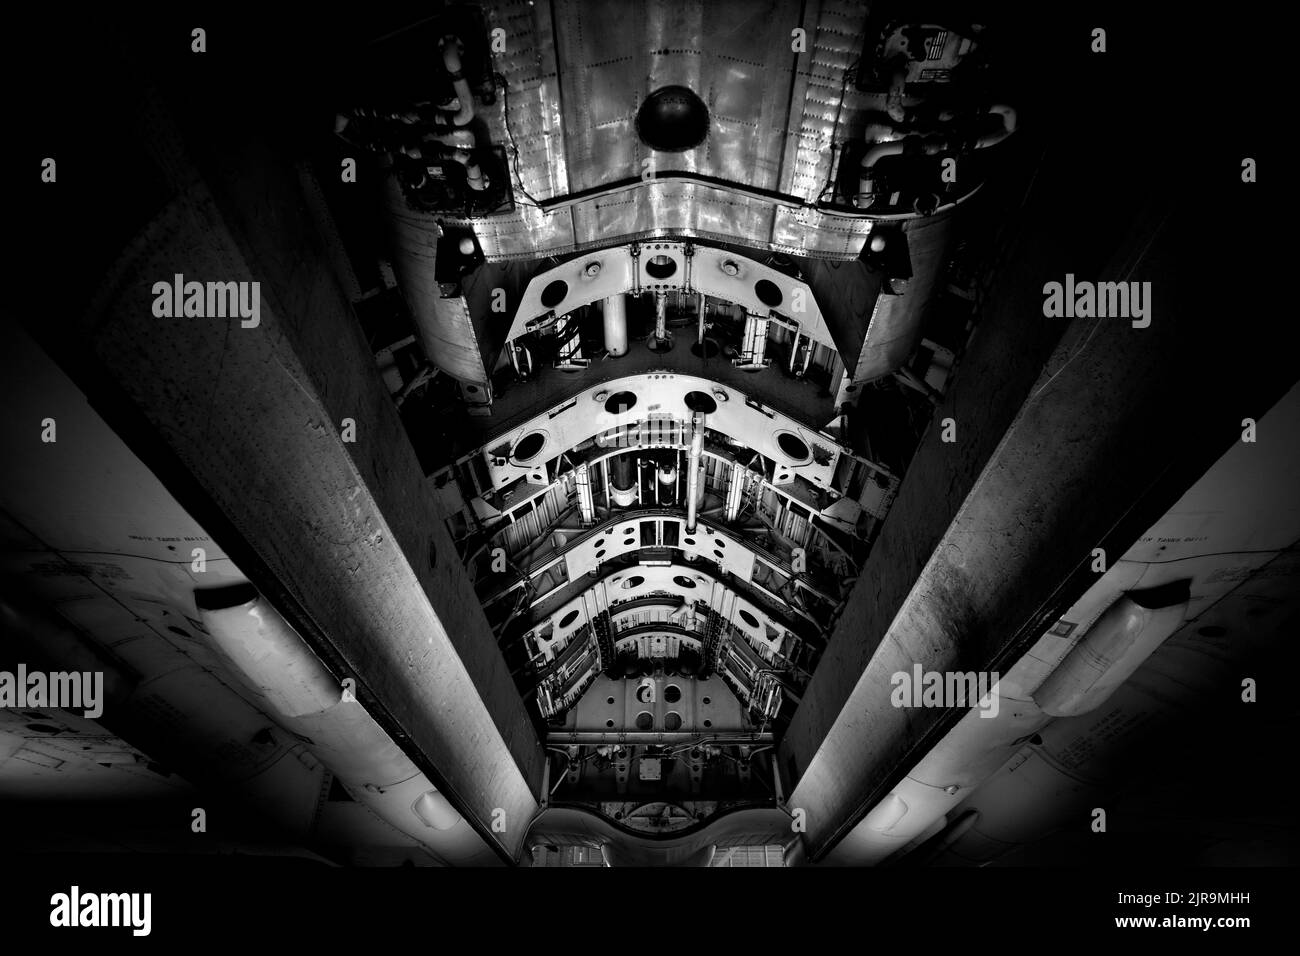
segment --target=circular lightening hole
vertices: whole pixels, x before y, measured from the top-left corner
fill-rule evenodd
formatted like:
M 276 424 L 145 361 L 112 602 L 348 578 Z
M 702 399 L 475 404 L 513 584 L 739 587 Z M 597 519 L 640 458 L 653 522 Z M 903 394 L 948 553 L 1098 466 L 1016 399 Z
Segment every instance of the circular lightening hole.
M 542 450 L 546 441 L 546 437 L 540 430 L 527 434 L 517 442 L 511 455 L 519 462 L 526 462 L 536 457 Z
M 648 712 L 642 711 L 635 717 L 635 724 L 638 730 L 643 731 L 649 731 L 653 726 L 653 715 Z
M 696 587 L 696 583 L 692 578 L 682 575 L 678 575 L 673 578 L 674 583 L 683 588 L 692 589 Z
M 684 401 L 688 409 L 694 412 L 708 414 L 716 411 L 717 403 L 715 399 L 707 393 L 699 391 L 692 391 L 685 394 Z
M 794 461 L 799 462 L 806 461 L 810 456 L 810 451 L 807 444 L 800 438 L 792 432 L 778 432 L 776 438 L 778 446 L 785 455 Z
M 605 410 L 612 414 L 620 414 L 631 410 L 637 404 L 637 396 L 631 391 L 619 391 L 610 396 L 605 403 Z
M 633 589 L 640 586 L 644 583 L 645 579 L 644 577 L 637 575 L 631 575 L 621 585 L 621 589 Z
M 783 302 L 783 295 L 779 286 L 767 279 L 760 279 L 755 284 L 754 288 L 755 294 L 759 301 L 770 308 L 775 308 Z
M 561 628 L 565 628 L 572 624 L 578 617 L 580 612 L 576 609 L 573 609 L 565 615 L 560 621 L 558 626 Z
M 674 712 L 670 712 L 665 715 L 664 727 L 668 731 L 675 731 L 679 730 L 682 724 L 682 719 L 679 713 Z
M 540 298 L 542 305 L 549 309 L 556 308 L 568 295 L 568 284 L 562 280 L 554 280 L 543 289 Z
M 753 628 L 759 628 L 759 620 L 752 614 L 744 609 L 740 609 L 738 613 L 741 619 L 748 625 Z
M 657 255 L 646 261 L 645 270 L 652 278 L 662 280 L 670 277 L 677 271 L 677 262 L 667 255 Z
M 682 695 L 680 687 L 674 684 L 670 684 L 665 688 L 664 695 L 665 702 L 670 703 L 675 703 L 679 701 Z

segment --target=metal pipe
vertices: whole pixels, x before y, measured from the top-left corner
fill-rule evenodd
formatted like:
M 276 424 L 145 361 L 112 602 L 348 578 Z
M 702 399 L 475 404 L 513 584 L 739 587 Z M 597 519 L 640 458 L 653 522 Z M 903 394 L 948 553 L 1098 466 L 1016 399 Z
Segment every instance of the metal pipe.
M 697 341 L 701 349 L 701 357 L 707 358 L 703 351 L 704 347 L 706 308 L 706 299 L 705 295 L 702 291 L 698 296 L 697 321 Z
M 692 417 L 692 433 L 689 454 L 687 492 L 687 511 L 686 534 L 695 534 L 698 505 L 697 494 L 700 483 L 699 473 L 704 439 L 703 414 L 695 413 Z
M 662 343 L 667 337 L 666 326 L 666 294 L 662 293 L 658 293 L 655 297 L 656 320 L 655 329 L 655 340 Z
M 468 123 L 474 116 L 473 97 L 467 82 L 463 77 L 460 51 L 463 45 L 458 37 L 450 35 L 442 39 L 442 52 L 444 65 L 452 80 L 459 104 L 458 110 L 450 119 L 451 125 L 462 126 Z
M 872 171 L 878 161 L 889 156 L 901 155 L 906 147 L 906 141 L 902 140 L 878 143 L 867 150 L 862 159 L 860 165 L 862 171 L 859 186 L 859 192 L 855 199 L 857 205 L 861 206 L 869 204 L 874 195 L 874 184 Z
M 605 298 L 602 309 L 605 345 L 607 353 L 612 357 L 618 357 L 627 353 L 627 344 L 626 301 L 622 292 Z

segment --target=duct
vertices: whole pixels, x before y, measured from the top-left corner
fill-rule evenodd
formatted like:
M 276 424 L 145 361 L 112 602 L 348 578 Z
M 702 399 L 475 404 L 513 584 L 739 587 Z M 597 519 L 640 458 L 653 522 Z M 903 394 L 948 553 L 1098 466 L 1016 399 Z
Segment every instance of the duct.
M 861 161 L 862 175 L 859 184 L 859 192 L 855 199 L 855 205 L 862 206 L 869 205 L 874 196 L 875 190 L 873 169 L 880 160 L 890 156 L 901 155 L 910 150 L 915 155 L 933 156 L 953 149 L 955 144 L 948 139 L 940 136 L 930 136 L 924 137 L 913 135 L 901 140 L 881 142 L 869 148 Z M 936 195 L 933 205 L 923 215 L 929 215 L 939 208 L 940 201 Z
M 666 322 L 666 302 L 667 298 L 665 294 L 660 293 L 655 296 L 655 326 L 654 337 L 657 344 L 663 345 L 667 339 Z
M 1075 716 L 1089 712 L 1101 705 L 1184 620 L 1190 598 L 1190 578 L 1153 588 L 1125 593 L 1098 619 L 1062 662 L 1033 694 L 1033 699 L 1044 712 L 1053 716 Z
M 456 36 L 448 36 L 442 40 L 442 52 L 444 65 L 453 82 L 458 101 L 458 111 L 448 119 L 451 125 L 464 126 L 474 118 L 474 106 L 473 97 L 467 82 L 463 77 L 460 56 L 461 41 Z
M 902 155 L 905 151 L 913 150 L 923 155 L 932 156 L 960 148 L 961 144 L 944 135 L 904 135 L 890 124 L 875 123 L 868 126 L 863 138 L 876 143 L 865 152 L 860 162 L 862 172 L 855 204 L 859 206 L 869 205 L 875 193 L 872 171 L 880 160 L 890 156 Z M 999 104 L 990 107 L 989 114 L 999 117 L 1003 128 L 971 140 L 970 147 L 978 150 L 1001 143 L 1017 129 L 1016 111 L 1008 105 Z
M 463 149 L 450 149 L 439 152 L 442 158 L 454 161 L 464 166 L 466 170 L 467 184 L 471 190 L 481 191 L 486 188 L 487 183 L 479 165 L 473 158 L 471 153 Z
M 489 863 L 495 859 L 472 829 L 349 692 L 345 692 L 292 628 L 250 585 L 195 591 L 199 615 L 218 650 L 228 659 L 236 674 L 263 698 L 271 715 L 288 732 L 311 741 L 311 749 L 332 770 L 351 795 L 392 826 L 423 845 L 444 862 L 454 865 Z
M 687 520 L 685 528 L 687 534 L 695 534 L 698 506 L 702 491 L 700 473 L 700 464 L 702 455 L 704 435 L 704 414 L 694 413 L 691 421 L 692 433 L 689 451 L 687 494 Z
M 604 298 L 602 310 L 605 347 L 609 357 L 619 357 L 627 353 L 626 303 L 623 294 L 619 293 Z
M 1002 104 L 990 106 L 989 113 L 1000 117 L 1004 126 L 1001 130 L 985 135 L 976 140 L 974 144 L 975 148 L 984 148 L 998 144 L 1014 133 L 1017 127 L 1017 113 L 1012 107 Z
M 464 150 L 474 149 L 477 144 L 473 131 L 467 129 L 463 130 L 458 129 L 443 133 L 426 133 L 423 139 L 446 146 Z
M 901 140 L 879 143 L 871 147 L 863 157 L 860 164 L 862 172 L 856 204 L 860 206 L 869 205 L 874 195 L 874 183 L 871 172 L 876 164 L 882 159 L 891 156 L 902 155 L 907 147 L 907 141 Z

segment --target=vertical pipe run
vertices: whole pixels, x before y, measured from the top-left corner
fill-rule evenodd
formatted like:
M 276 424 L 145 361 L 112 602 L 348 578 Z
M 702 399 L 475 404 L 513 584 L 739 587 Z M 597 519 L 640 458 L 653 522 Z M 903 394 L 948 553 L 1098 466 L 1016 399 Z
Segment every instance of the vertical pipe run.
M 655 326 L 655 338 L 657 342 L 662 343 L 666 340 L 667 336 L 666 327 L 666 294 L 662 293 L 656 293 L 655 298 L 656 319 Z
M 764 365 L 767 342 L 768 316 L 746 312 L 741 356 L 734 363 L 741 367 L 758 367 Z
M 697 341 L 701 349 L 701 357 L 706 357 L 703 353 L 704 346 L 706 310 L 706 301 L 704 293 L 698 293 L 697 324 Z
M 698 505 L 697 495 L 700 479 L 700 467 L 704 437 L 703 414 L 695 413 L 692 417 L 691 425 L 692 431 L 689 454 L 687 490 L 687 513 L 686 534 L 695 534 Z
M 448 35 L 442 42 L 442 52 L 444 67 L 452 80 L 458 103 L 458 111 L 448 118 L 450 125 L 460 127 L 470 122 L 474 116 L 474 102 L 472 93 L 463 75 L 460 56 L 461 42 L 457 37 Z
M 745 468 L 740 464 L 732 463 L 725 506 L 725 521 L 729 523 L 735 521 L 738 517 L 742 501 L 745 475 Z
M 577 466 L 575 477 L 575 483 L 578 496 L 580 519 L 584 525 L 594 524 L 595 516 L 594 500 L 590 480 L 590 471 L 587 463 L 583 462 Z
M 603 321 L 606 352 L 612 357 L 619 357 L 627 353 L 626 301 L 623 294 L 619 293 L 605 298 L 603 302 Z

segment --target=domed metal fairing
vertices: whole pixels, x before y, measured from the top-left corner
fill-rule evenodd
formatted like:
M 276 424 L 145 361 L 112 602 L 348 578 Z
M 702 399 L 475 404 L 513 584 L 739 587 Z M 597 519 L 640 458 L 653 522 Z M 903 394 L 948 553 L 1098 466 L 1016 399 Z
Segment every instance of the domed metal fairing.
M 673 85 L 659 88 L 650 94 L 641 105 L 635 121 L 637 133 L 642 142 L 657 151 L 680 152 L 694 148 L 706 139 L 709 128 L 709 116 L 707 106 L 695 93 L 686 87 Z

